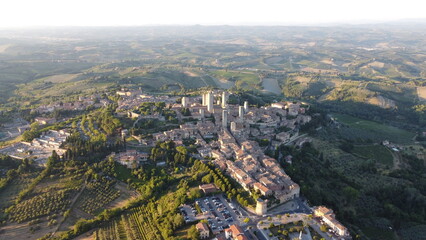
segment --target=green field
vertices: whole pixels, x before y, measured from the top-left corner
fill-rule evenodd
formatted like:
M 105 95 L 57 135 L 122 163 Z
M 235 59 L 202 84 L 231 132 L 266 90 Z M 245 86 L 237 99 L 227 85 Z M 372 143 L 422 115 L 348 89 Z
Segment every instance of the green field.
M 116 162 L 115 161 L 116 174 L 117 174 L 116 178 L 121 181 L 123 182 L 127 182 L 129 178 L 132 181 L 135 186 L 139 186 L 142 185 L 142 181 L 133 175 L 131 174 L 131 170 L 124 166 Z
M 389 150 L 385 147 L 381 145 L 369 145 L 365 146 L 355 146 L 351 153 L 353 153 L 364 158 L 372 159 L 379 163 L 389 166 L 392 166 L 393 162 L 393 157 Z
M 42 77 L 20 84 L 16 83 L 17 90 L 12 92 L 16 95 L 24 98 L 28 101 L 20 101 L 19 104 L 23 106 L 30 106 L 34 104 L 45 102 L 50 102 L 52 97 L 66 96 L 62 101 L 67 101 L 66 97 L 71 97 L 77 94 L 90 94 L 94 91 L 104 91 L 118 84 L 125 87 L 143 86 L 144 91 L 169 91 L 185 89 L 190 89 L 216 85 L 213 79 L 205 77 L 203 78 L 196 75 L 192 76 L 188 75 L 181 71 L 163 68 L 155 69 L 149 72 L 123 70 L 112 68 L 106 66 L 102 68 L 96 67 L 91 68 L 89 72 L 83 73 L 79 72 L 71 74 L 54 74 L 47 77 Z M 0 98 L 4 97 L 0 94 Z
M 259 78 L 256 74 L 252 73 L 244 72 L 229 71 L 223 70 L 217 70 L 219 71 L 214 71 L 212 72 L 216 77 L 221 79 L 225 79 L 229 81 L 234 82 L 237 87 L 252 89 L 259 89 L 258 83 L 259 84 L 260 83 L 260 79 Z
M 45 79 L 54 79 L 55 83 L 51 81 L 42 80 L 42 79 L 34 81 L 30 83 L 18 85 L 20 89 L 15 92 L 20 96 L 29 97 L 44 98 L 54 96 L 58 96 L 69 95 L 70 93 L 83 92 L 88 92 L 93 91 L 93 89 L 102 90 L 114 84 L 111 82 L 104 82 L 102 83 L 94 82 L 88 79 L 81 80 L 83 79 L 74 78 L 70 75 L 55 75 Z
M 212 82 L 206 82 L 202 78 L 198 77 L 193 77 L 186 74 L 182 72 L 178 71 L 163 69 L 158 69 L 158 70 L 147 73 L 140 75 L 134 79 L 135 83 L 142 83 L 150 86 L 154 88 L 159 88 L 164 85 L 171 84 L 180 84 L 184 87 L 188 89 L 198 88 L 207 86 Z
M 406 143 L 411 142 L 415 135 L 415 134 L 402 129 L 387 125 L 367 120 L 365 120 L 347 115 L 341 114 L 336 114 L 332 113 L 333 117 L 339 122 L 344 124 L 356 130 L 364 131 L 365 132 L 383 140 L 387 139 L 393 142 L 402 143 Z
M 86 63 L 72 62 L 63 63 L 51 62 L 51 60 L 47 60 L 45 61 L 30 61 L 16 62 L 12 61 L 8 62 L 4 62 L 5 66 L 0 69 L 0 101 L 4 101 L 13 96 L 14 94 L 14 90 L 19 90 L 27 84 L 37 79 L 45 79 L 54 82 L 63 81 L 73 74 L 84 70 L 94 65 L 91 63 Z M 61 75 L 60 78 L 50 78 L 46 77 L 55 75 Z

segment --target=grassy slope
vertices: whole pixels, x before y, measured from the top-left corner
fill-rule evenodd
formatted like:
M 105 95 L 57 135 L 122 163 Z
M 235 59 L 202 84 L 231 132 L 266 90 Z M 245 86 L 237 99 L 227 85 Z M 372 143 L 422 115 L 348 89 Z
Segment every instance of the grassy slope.
M 412 140 L 415 134 L 395 127 L 386 125 L 371 121 L 365 120 L 347 115 L 341 114 L 333 114 L 333 118 L 334 117 L 340 122 L 352 128 L 367 131 L 375 134 L 381 136 L 383 140 L 388 139 L 395 142 L 404 143 L 412 142 Z
M 259 78 L 256 74 L 252 73 L 244 72 L 229 71 L 221 70 L 211 72 L 217 77 L 226 79 L 230 81 L 234 81 L 236 84 L 236 86 L 239 86 L 243 88 L 259 88 L 256 86 L 259 82 Z
M 379 216 L 377 210 L 382 208 L 385 202 L 380 202 L 365 194 L 372 189 L 379 189 L 389 187 L 395 184 L 406 184 L 405 180 L 386 176 L 379 173 L 373 173 L 366 171 L 361 167 L 365 161 L 356 155 L 349 154 L 342 151 L 332 142 L 325 141 L 315 138 L 313 142 L 316 149 L 320 149 L 324 155 L 324 159 L 329 159 L 331 166 L 323 165 L 317 160 L 314 161 L 305 159 L 301 162 L 297 163 L 293 162 L 294 167 L 301 164 L 301 167 L 308 177 L 301 177 L 302 181 L 299 179 L 298 183 L 302 184 L 302 189 L 311 201 L 314 200 L 311 196 L 316 196 L 317 200 L 321 200 L 322 204 L 332 206 L 341 219 L 343 211 L 355 211 L 359 219 Z M 361 227 L 363 233 L 372 240 L 394 240 L 398 239 L 394 231 L 373 225 L 372 225 L 357 223 L 356 226 Z M 347 184 L 355 188 L 359 191 L 359 195 L 356 199 L 349 201 L 345 200 L 342 188 Z M 331 171 L 336 171 L 344 176 L 345 182 L 340 179 L 337 182 L 335 174 L 331 177 L 327 175 Z M 371 150 L 385 147 L 379 146 L 366 146 Z M 315 170 L 307 170 L 308 166 L 315 163 Z M 366 149 L 362 149 L 361 153 L 366 154 Z M 381 223 L 380 218 L 374 218 L 379 220 L 373 222 Z M 291 176 L 298 180 L 300 176 Z M 359 151 L 358 148 L 353 151 Z M 331 204 L 333 201 L 335 205 Z
M 398 239 L 392 231 L 390 230 L 379 229 L 370 227 L 364 227 L 366 228 L 362 228 L 362 230 L 366 235 L 372 239 L 379 240 L 396 240 Z
M 389 166 L 392 166 L 393 162 L 393 158 L 392 155 L 389 150 L 385 147 L 381 145 L 369 145 L 365 146 L 355 146 L 352 152 L 362 157 L 372 159 L 379 163 Z
M 5 63 L 0 69 L 0 101 L 4 101 L 9 97 L 13 96 L 13 90 L 17 89 L 17 84 L 26 84 L 36 79 L 54 75 L 59 74 L 72 74 L 83 70 L 89 68 L 94 64 L 84 63 L 62 63 L 52 62 L 48 62 L 15 62 Z

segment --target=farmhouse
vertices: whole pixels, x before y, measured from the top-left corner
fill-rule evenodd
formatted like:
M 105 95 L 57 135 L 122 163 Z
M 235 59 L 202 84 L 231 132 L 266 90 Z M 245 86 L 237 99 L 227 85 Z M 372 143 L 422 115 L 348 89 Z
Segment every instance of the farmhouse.
M 114 157 L 116 161 L 125 166 L 128 168 L 136 168 L 142 164 L 146 163 L 148 160 L 149 154 L 144 152 L 139 152 L 135 150 L 129 150 L 125 152 L 123 152 L 118 154 Z

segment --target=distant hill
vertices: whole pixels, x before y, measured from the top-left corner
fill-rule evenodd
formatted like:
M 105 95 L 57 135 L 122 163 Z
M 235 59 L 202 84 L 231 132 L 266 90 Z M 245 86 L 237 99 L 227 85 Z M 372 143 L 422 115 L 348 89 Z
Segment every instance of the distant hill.
M 121 87 L 140 87 L 147 92 L 159 92 L 184 91 L 206 86 L 264 91 L 263 86 L 274 87 L 268 92 L 281 93 L 288 98 L 298 98 L 323 104 L 336 103 L 345 107 L 359 103 L 390 111 L 397 111 L 395 117 L 406 118 L 406 114 L 424 101 L 423 87 L 426 83 L 426 51 L 425 24 L 417 24 L 420 20 L 413 23 L 406 21 L 379 24 L 323 27 L 306 26 L 302 27 L 267 26 L 203 26 L 109 27 L 79 28 L 75 27 L 22 30 L 0 30 L 0 101 L 8 104 L 3 106 L 30 106 L 51 100 L 56 96 L 73 96 L 98 90 L 113 89 Z M 354 107 L 355 114 L 361 108 Z M 68 79 L 62 76 L 75 76 Z

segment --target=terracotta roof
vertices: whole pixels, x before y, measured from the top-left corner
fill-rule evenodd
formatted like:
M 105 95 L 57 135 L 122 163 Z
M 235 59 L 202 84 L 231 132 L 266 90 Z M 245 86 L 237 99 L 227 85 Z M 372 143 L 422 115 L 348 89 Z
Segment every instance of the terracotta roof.
M 316 208 L 315 211 L 317 211 L 324 215 L 332 214 L 333 212 L 332 210 L 324 206 L 320 206 Z
M 212 184 L 209 184 L 199 185 L 199 189 L 200 189 L 206 193 L 218 191 L 217 187 L 215 185 L 211 183 Z
M 239 240 L 248 240 L 248 239 L 243 233 L 242 235 L 238 235 L 236 239 Z
M 232 232 L 233 236 L 237 236 L 241 234 L 244 234 L 244 232 L 242 228 L 238 225 L 234 225 L 236 224 L 232 225 L 231 224 L 230 228 Z
M 345 227 L 336 219 L 335 219 L 333 215 L 325 215 L 324 218 L 327 218 L 334 226 L 335 227 L 343 231 L 346 231 L 346 227 Z
M 200 222 L 196 224 L 196 226 L 197 230 L 202 231 L 209 231 L 209 229 L 207 225 L 207 224 Z
M 258 189 L 265 194 L 269 191 L 271 190 L 262 184 L 258 182 L 257 181 L 254 185 L 254 187 Z

